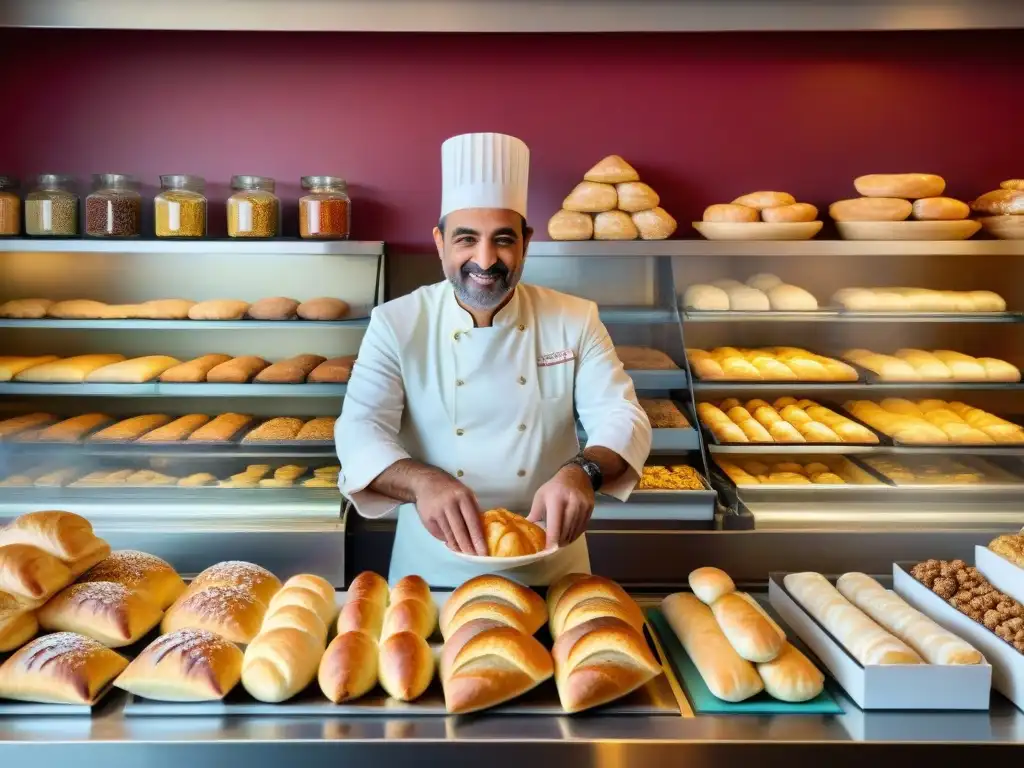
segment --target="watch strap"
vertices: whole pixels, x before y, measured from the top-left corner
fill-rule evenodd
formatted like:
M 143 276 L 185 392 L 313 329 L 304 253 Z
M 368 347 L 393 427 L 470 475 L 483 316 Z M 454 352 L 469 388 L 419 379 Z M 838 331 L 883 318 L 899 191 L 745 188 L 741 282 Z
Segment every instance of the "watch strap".
M 592 488 L 595 492 L 599 491 L 603 483 L 603 473 L 599 465 L 595 462 L 587 458 L 581 453 L 565 464 L 564 466 L 574 464 L 580 467 L 588 477 Z

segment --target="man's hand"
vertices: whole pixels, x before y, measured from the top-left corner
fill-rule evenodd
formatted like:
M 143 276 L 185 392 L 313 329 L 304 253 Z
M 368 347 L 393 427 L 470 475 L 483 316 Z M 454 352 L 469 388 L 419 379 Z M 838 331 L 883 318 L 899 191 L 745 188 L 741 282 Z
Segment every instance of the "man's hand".
M 574 541 L 586 531 L 595 503 L 595 496 L 588 475 L 580 466 L 568 465 L 559 470 L 554 477 L 537 490 L 528 519 L 533 522 L 546 521 L 547 547 L 562 546 Z
M 416 509 L 427 531 L 437 539 L 445 542 L 450 549 L 468 554 L 487 555 L 487 549 L 481 523 L 480 513 L 475 495 L 466 485 L 443 471 L 437 470 L 417 478 L 414 488 Z

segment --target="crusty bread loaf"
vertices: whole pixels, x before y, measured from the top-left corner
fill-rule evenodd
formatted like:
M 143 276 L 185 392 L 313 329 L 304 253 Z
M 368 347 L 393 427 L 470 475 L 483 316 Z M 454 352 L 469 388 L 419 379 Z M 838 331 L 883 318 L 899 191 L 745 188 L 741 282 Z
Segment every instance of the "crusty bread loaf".
M 186 628 L 165 634 L 153 641 L 131 662 L 114 683 L 116 687 L 147 699 L 185 702 L 214 701 L 222 699 L 238 684 L 242 672 L 243 653 L 237 646 L 212 632 L 200 629 Z
M 614 184 L 638 180 L 639 176 L 636 170 L 626 161 L 618 155 L 611 155 L 604 158 L 585 173 L 584 179 L 588 181 L 610 184 Z
M 477 599 L 466 603 L 452 616 L 442 633 L 446 640 L 459 631 L 461 627 L 469 623 L 485 620 L 497 625 L 508 626 L 526 634 L 530 634 L 525 623 L 525 617 L 520 611 L 504 601 L 496 600 Z
M 440 614 L 440 625 L 442 633 L 446 637 L 452 634 L 449 628 L 457 612 L 468 602 L 479 600 L 499 601 L 510 605 L 522 614 L 524 623 L 528 633 L 533 635 L 547 620 L 547 610 L 543 599 L 529 588 L 496 574 L 487 574 L 470 579 L 454 590 L 442 608 Z
M 206 381 L 212 383 L 245 383 L 249 381 L 258 373 L 269 366 L 269 362 L 257 356 L 250 356 L 237 357 L 217 365 L 207 372 Z
M 103 540 L 96 537 L 88 520 L 73 513 L 61 511 L 38 511 L 19 516 L 0 531 L 0 547 L 12 544 L 24 544 L 36 547 L 56 557 L 65 563 L 71 571 L 73 577 L 83 573 L 108 555 L 110 551 L 109 545 Z
M 814 698 L 820 694 L 824 687 L 824 675 L 797 649 L 791 643 L 785 642 L 780 653 L 771 661 L 757 664 L 756 668 L 763 682 L 765 691 L 775 699 L 788 702 L 803 702 Z
M 435 667 L 435 661 L 433 653 L 426 641 L 414 632 L 405 631 L 396 633 L 383 640 L 379 646 L 378 679 L 382 687 L 392 698 L 402 701 L 412 701 L 418 698 L 425 692 L 433 678 Z
M 332 297 L 319 297 L 303 301 L 296 309 L 296 313 L 299 318 L 311 321 L 336 321 L 345 318 L 350 313 L 350 304 L 340 299 Z
M 945 188 L 944 178 L 933 174 L 906 173 L 902 174 L 871 174 L 858 177 L 853 182 L 858 193 L 866 197 L 879 198 L 901 198 L 908 199 L 931 198 L 941 196 Z
M 354 355 L 345 356 L 327 359 L 313 369 L 306 379 L 307 383 L 348 383 L 356 359 Z
M 722 595 L 711 604 L 712 612 L 722 631 L 732 646 L 741 657 L 752 662 L 767 662 L 777 657 L 782 650 L 783 640 L 762 613 L 736 593 Z
M 288 700 L 306 688 L 316 676 L 324 649 L 315 636 L 300 630 L 285 627 L 263 631 L 246 647 L 242 668 L 242 683 L 248 693 L 258 700 L 269 703 L 276 703 Z
M 811 222 L 817 220 L 818 210 L 814 205 L 807 203 L 794 203 L 792 204 L 776 206 L 762 209 L 760 214 L 763 221 L 771 223 Z
M 669 238 L 676 230 L 678 226 L 677 221 L 663 208 L 659 206 L 648 210 L 631 213 L 631 218 L 642 240 L 661 240 Z
M 564 589 L 554 606 L 549 617 L 549 628 L 553 637 L 557 638 L 565 629 L 571 614 L 582 601 L 594 598 L 603 598 L 619 605 L 622 610 L 622 618 L 638 631 L 642 632 L 644 621 L 642 612 L 632 598 L 616 583 L 603 577 L 591 575 L 577 580 Z
M 750 223 L 759 221 L 760 216 L 758 210 L 750 206 L 739 204 L 714 204 L 707 207 L 703 213 L 702 221 L 709 222 Z
M 177 365 L 172 366 L 161 373 L 159 377 L 160 381 L 170 383 L 194 383 L 206 381 L 208 373 L 215 367 L 232 359 L 230 355 L 212 353 L 205 355 Z
M 662 612 L 713 695 L 725 701 L 734 702 L 742 701 L 760 692 L 764 686 L 753 665 L 739 656 L 722 631 L 710 608 L 692 595 L 684 593 L 675 593 L 665 598 L 661 604 Z
M 710 606 L 721 597 L 735 591 L 735 584 L 729 575 L 723 570 L 712 567 L 702 567 L 691 571 L 688 577 L 688 583 L 692 591 L 701 601 Z
M 190 434 L 186 439 L 191 442 L 227 442 L 243 428 L 250 424 L 254 420 L 251 415 L 231 413 L 225 413 L 216 417 Z
M 39 356 L 0 356 L 0 382 L 5 382 L 10 381 L 19 373 L 35 366 L 55 361 L 59 359 L 56 355 L 43 355 Z
M 54 555 L 35 546 L 22 543 L 13 543 L 0 546 L 0 594 L 5 593 L 27 608 L 35 608 L 40 606 L 71 582 L 73 577 L 67 565 Z
M 311 372 L 327 359 L 315 354 L 301 354 L 273 364 L 259 372 L 254 379 L 254 383 L 303 383 Z
M 87 571 L 78 579 L 78 583 L 109 582 L 120 584 L 136 592 L 148 596 L 162 611 L 170 606 L 185 590 L 185 583 L 172 566 L 160 558 L 150 554 L 134 550 L 116 550 L 98 564 Z
M 970 204 L 971 210 L 988 216 L 1009 215 L 1019 215 L 1024 214 L 1024 190 L 1016 189 L 1005 189 L 1001 188 L 984 194 L 980 196 Z
M 266 605 L 258 600 L 249 590 L 238 586 L 211 586 L 198 589 L 190 588 L 166 613 L 161 624 L 161 632 L 167 633 L 186 628 L 204 629 L 213 632 L 230 641 L 245 644 L 250 642 L 259 632 L 266 610 Z
M 587 181 L 583 181 L 578 184 L 563 201 L 562 208 L 566 210 L 587 213 L 595 213 L 612 211 L 616 208 L 618 200 L 616 189 L 613 185 L 609 184 Z
M 618 199 L 618 209 L 630 213 L 634 213 L 653 209 L 659 206 L 660 196 L 648 185 L 639 181 L 617 183 L 616 188 Z
M 592 239 L 593 233 L 593 219 L 591 215 L 586 213 L 561 209 L 554 214 L 548 221 L 547 229 L 550 239 L 557 241 L 579 241 Z
M 77 442 L 90 433 L 111 423 L 113 419 L 106 414 L 94 413 L 87 413 L 66 419 L 46 427 L 38 432 L 33 430 L 24 432 L 16 437 L 20 440 L 25 439 L 34 442 L 49 442 L 72 443 Z
M 299 302 L 294 299 L 285 297 L 267 297 L 259 300 L 250 305 L 247 315 L 252 319 L 277 321 L 294 319 L 297 315 Z
M 59 632 L 42 636 L 24 646 L 0 665 L 0 699 L 46 703 L 93 705 L 128 664 L 125 658 L 94 640 L 69 632 Z
M 853 199 L 843 200 L 830 204 L 829 213 L 833 220 L 838 222 L 857 221 L 902 221 L 908 218 L 914 209 L 908 200 L 885 197 L 864 197 Z
M 191 593 L 210 586 L 220 586 L 239 587 L 249 592 L 263 605 L 269 605 L 272 598 L 282 587 L 281 583 L 273 573 L 258 565 L 244 561 L 222 561 L 209 567 L 196 576 L 189 585 L 188 591 Z
M 337 635 L 327 648 L 320 660 L 317 676 L 318 682 L 322 692 L 329 700 L 336 704 L 358 698 L 366 694 L 378 683 L 378 646 L 373 637 L 362 632 L 348 631 Z
M 86 441 L 102 443 L 134 441 L 152 430 L 170 423 L 171 417 L 165 414 L 145 414 L 125 419 L 96 432 L 90 435 Z
M 278 417 L 268 420 L 248 433 L 243 437 L 242 442 L 271 442 L 295 440 L 304 423 L 302 419 L 291 417 Z
M 74 632 L 95 639 L 111 649 L 136 643 L 161 620 L 161 608 L 145 593 L 135 592 L 122 584 L 98 581 L 68 586 L 45 604 L 37 613 L 40 626 L 45 630 Z
M 12 596 L 0 591 L 0 653 L 6 653 L 17 649 L 29 641 L 39 631 L 38 623 L 34 612 L 20 603 Z
M 639 238 L 639 232 L 636 225 L 629 214 L 618 210 L 612 210 L 596 214 L 594 220 L 594 240 L 633 240 Z
M 61 359 L 26 368 L 14 376 L 15 381 L 46 383 L 81 383 L 94 371 L 105 366 L 125 360 L 125 356 L 118 354 L 90 354 Z
M 214 320 L 218 321 L 231 320 L 238 320 L 244 318 L 249 308 L 249 304 L 243 301 L 230 299 L 217 299 L 199 302 L 190 308 L 188 314 L 189 319 L 196 320 Z
M 0 303 L 0 317 L 14 319 L 37 319 L 45 317 L 50 307 L 55 303 L 50 299 L 15 299 Z
M 732 201 L 732 204 L 745 206 L 759 210 L 783 206 L 787 206 L 795 204 L 796 200 L 791 194 L 783 192 L 767 191 L 758 191 L 743 195 Z
M 912 215 L 915 220 L 957 220 L 966 219 L 970 214 L 970 207 L 964 202 L 948 197 L 931 197 L 914 200 Z
M 189 414 L 177 418 L 160 427 L 147 432 L 138 438 L 138 442 L 146 443 L 161 442 L 178 442 L 186 439 L 197 430 L 209 422 L 211 417 L 201 414 Z

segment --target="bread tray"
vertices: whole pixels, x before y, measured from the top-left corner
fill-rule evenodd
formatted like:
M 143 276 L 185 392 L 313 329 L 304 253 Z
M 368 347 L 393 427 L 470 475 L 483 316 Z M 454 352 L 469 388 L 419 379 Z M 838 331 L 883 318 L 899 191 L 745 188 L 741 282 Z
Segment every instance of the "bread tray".
M 874 474 L 884 481 L 898 488 L 907 490 L 938 491 L 945 493 L 986 492 L 1005 491 L 1024 484 L 1024 480 L 1013 475 L 1007 471 L 976 456 L 959 455 L 951 458 L 958 463 L 986 475 L 985 481 L 981 483 L 931 483 L 915 481 L 904 481 L 892 478 L 865 460 L 861 460 L 857 463 L 863 464 L 866 471 Z M 907 457 L 913 461 L 913 455 Z
M 799 222 L 702 222 L 692 222 L 692 227 L 708 240 L 771 240 L 775 241 L 786 240 L 807 240 L 813 238 L 823 227 L 823 221 Z
M 785 573 L 772 572 L 769 579 L 769 596 L 772 606 L 813 652 L 856 704 L 863 709 L 930 710 L 985 710 L 989 708 L 993 669 L 989 664 L 953 666 L 922 664 L 862 666 L 830 632 L 813 617 L 790 595 L 783 582 Z M 906 598 L 905 594 L 897 587 L 899 594 Z M 959 633 L 970 643 L 971 638 Z M 921 608 L 908 599 L 914 607 Z
M 962 240 L 969 238 L 981 229 L 981 222 L 965 219 L 950 221 L 858 221 L 836 222 L 836 227 L 841 238 L 847 240 L 882 240 L 886 241 L 899 240 L 933 241 Z
M 1019 453 L 1024 451 L 1024 443 L 971 443 L 949 442 L 940 443 L 922 442 L 903 442 L 872 427 L 865 425 L 892 446 L 916 449 L 935 450 L 951 450 L 974 454 L 987 453 L 997 454 L 1004 453 Z M 845 416 L 860 423 L 864 423 L 844 408 L 839 407 L 839 411 Z M 999 417 L 1018 425 L 1024 418 L 1017 416 L 1012 417 Z
M 864 475 L 866 482 L 856 483 L 850 482 L 839 484 L 810 483 L 778 484 L 738 484 L 718 465 L 718 461 L 714 460 L 715 479 L 720 483 L 728 486 L 748 498 L 762 497 L 766 500 L 791 493 L 803 495 L 815 491 L 828 491 L 830 500 L 839 495 L 858 495 L 861 491 L 870 494 L 892 492 L 893 486 L 848 458 L 834 454 L 828 454 L 816 457 L 812 454 L 799 454 L 801 465 L 817 460 L 825 464 L 838 458 L 852 465 L 852 471 L 858 471 Z M 777 456 L 761 452 L 747 456 L 728 454 L 731 460 L 737 463 L 748 460 L 759 461 L 768 465 L 784 461 L 788 458 L 784 449 Z
M 1024 215 L 999 215 L 983 217 L 978 220 L 988 233 L 999 239 L 1016 240 L 1024 239 Z
M 790 452 L 798 452 L 805 453 L 819 449 L 827 453 L 836 453 L 837 449 L 858 448 L 876 449 L 880 446 L 891 445 L 890 439 L 837 405 L 824 400 L 816 400 L 818 404 L 835 412 L 866 428 L 878 438 L 878 443 L 832 442 L 816 442 L 810 441 L 799 443 L 759 442 L 720 442 L 717 437 L 703 421 L 699 422 L 707 444 L 711 446 L 728 448 L 731 452 L 738 452 L 748 448 L 762 449 L 769 446 L 781 453 Z

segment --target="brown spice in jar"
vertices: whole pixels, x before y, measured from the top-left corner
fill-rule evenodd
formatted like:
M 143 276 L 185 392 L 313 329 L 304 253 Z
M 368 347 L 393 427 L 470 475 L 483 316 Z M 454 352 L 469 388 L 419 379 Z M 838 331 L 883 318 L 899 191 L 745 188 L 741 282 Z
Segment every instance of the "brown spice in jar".
M 20 232 L 20 199 L 15 193 L 7 191 L 0 190 L 0 235 L 18 235 Z
M 349 201 L 341 197 L 333 198 L 321 198 L 310 197 L 300 200 L 299 212 L 300 222 L 300 236 L 304 238 L 347 238 L 349 234 Z
M 74 195 L 58 192 L 35 193 L 26 199 L 25 208 L 25 226 L 27 234 L 31 236 L 67 236 L 76 235 L 78 231 L 78 198 Z
M 85 226 L 86 234 L 94 236 L 127 237 L 138 236 L 140 229 L 141 199 L 133 194 L 123 194 L 107 192 L 97 192 L 89 195 L 86 201 Z
M 230 237 L 275 237 L 278 230 L 278 217 L 279 203 L 277 197 L 267 192 L 255 190 L 237 192 L 227 200 L 228 233 Z

